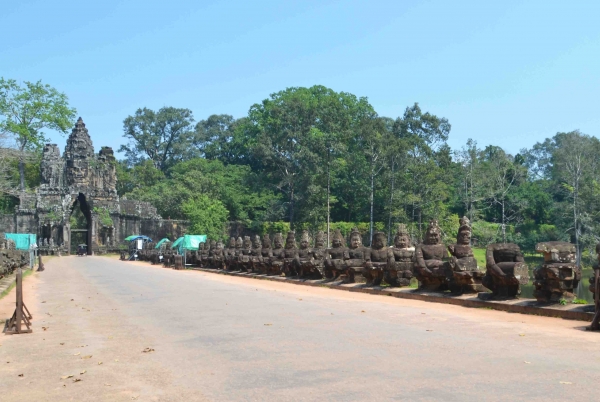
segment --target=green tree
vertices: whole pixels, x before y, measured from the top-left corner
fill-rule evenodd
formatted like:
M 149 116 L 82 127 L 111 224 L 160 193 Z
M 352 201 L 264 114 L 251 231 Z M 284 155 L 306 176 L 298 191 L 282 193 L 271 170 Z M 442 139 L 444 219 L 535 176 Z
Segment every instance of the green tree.
M 191 222 L 190 230 L 196 234 L 205 234 L 212 239 L 222 239 L 225 235 L 225 228 L 228 218 L 228 212 L 221 201 L 210 198 L 206 195 L 198 195 L 186 201 L 182 206 L 185 217 Z
M 194 117 L 191 110 L 171 107 L 163 107 L 156 112 L 147 108 L 138 109 L 134 115 L 126 118 L 123 123 L 124 137 L 128 139 L 129 143 L 120 147 L 119 152 L 124 152 L 129 165 L 135 165 L 147 159 L 152 161 L 155 168 L 164 172 L 176 163 L 194 156 L 192 146 Z
M 19 152 L 19 164 L 20 190 L 25 191 L 25 160 L 27 151 L 39 151 L 47 139 L 43 130 L 48 129 L 67 134 L 68 129 L 73 126 L 76 113 L 74 108 L 69 107 L 67 96 L 50 86 L 39 81 L 34 83 L 25 81 L 24 86 L 20 86 L 15 80 L 0 78 L 0 128 L 0 132 L 7 133 L 13 136 Z

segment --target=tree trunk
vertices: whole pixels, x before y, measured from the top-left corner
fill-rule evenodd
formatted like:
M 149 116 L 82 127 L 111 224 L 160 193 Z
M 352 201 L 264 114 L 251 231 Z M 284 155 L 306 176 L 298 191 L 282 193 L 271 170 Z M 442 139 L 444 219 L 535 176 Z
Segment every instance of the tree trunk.
M 330 248 L 330 168 L 329 161 L 328 159 L 327 168 L 327 243 L 326 248 Z
M 294 224 L 294 188 L 292 185 L 290 193 L 290 230 L 293 230 Z
M 390 244 L 392 228 L 391 227 L 392 221 L 392 217 L 393 197 L 395 180 L 394 179 L 394 169 L 395 165 L 392 161 L 391 171 L 390 198 L 389 210 L 388 229 L 388 244 Z
M 374 199 L 374 175 L 372 172 L 371 177 L 371 185 L 370 206 L 370 233 L 369 244 L 370 246 L 372 242 L 373 232 L 373 219 Z
M 25 180 L 24 165 L 23 156 L 21 155 L 19 159 L 18 167 L 19 171 L 20 181 L 20 188 L 21 192 L 24 192 L 25 190 Z

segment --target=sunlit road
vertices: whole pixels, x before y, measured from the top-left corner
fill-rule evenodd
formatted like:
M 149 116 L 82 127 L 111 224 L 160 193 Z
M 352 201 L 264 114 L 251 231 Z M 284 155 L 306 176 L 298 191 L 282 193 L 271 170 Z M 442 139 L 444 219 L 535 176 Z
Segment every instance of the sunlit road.
M 445 401 L 484 400 L 593 400 L 600 374 L 600 334 L 581 331 L 585 323 L 414 301 L 225 276 L 195 271 L 178 271 L 101 257 L 66 257 L 49 260 L 46 271 L 25 281 L 25 300 L 34 316 L 34 334 L 0 337 L 0 392 L 9 400 L 111 400 L 287 400 L 441 400 Z M 0 313 L 8 318 L 12 307 L 5 297 L 0 303 Z

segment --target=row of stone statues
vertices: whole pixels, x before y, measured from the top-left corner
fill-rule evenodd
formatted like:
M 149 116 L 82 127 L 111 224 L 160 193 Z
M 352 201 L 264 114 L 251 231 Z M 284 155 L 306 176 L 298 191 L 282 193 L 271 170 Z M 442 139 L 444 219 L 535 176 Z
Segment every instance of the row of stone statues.
M 0 233 L 0 279 L 11 274 L 16 269 L 20 267 L 25 267 L 29 265 L 29 252 L 24 252 L 16 249 L 15 241 L 11 239 L 6 239 L 4 233 Z
M 202 267 L 235 271 L 243 271 L 266 275 L 280 275 L 310 279 L 323 279 L 348 283 L 364 283 L 368 286 L 386 285 L 393 287 L 409 286 L 412 278 L 418 281 L 420 291 L 450 291 L 455 294 L 476 293 L 491 290 L 491 295 L 480 294 L 484 297 L 511 298 L 520 295 L 520 286 L 529 283 L 529 271 L 518 245 L 511 243 L 489 244 L 486 251 L 486 265 L 485 270 L 478 266 L 470 244 L 472 232 L 469 218 L 460 218 L 456 243 L 447 246 L 442 243 L 442 232 L 436 220 L 430 221 L 423 244 L 415 246 L 411 244 L 409 232 L 404 224 L 399 224 L 392 247 L 387 246 L 384 232 L 374 232 L 370 248 L 363 246 L 361 233 L 355 227 L 350 234 L 348 247 L 344 237 L 338 229 L 333 233 L 332 246 L 326 249 L 324 232 L 317 232 L 312 248 L 308 230 L 303 232 L 298 246 L 293 230 L 288 232 L 285 240 L 281 233 L 275 234 L 272 240 L 270 235 L 230 238 L 227 248 L 220 240 L 201 243 L 197 251 L 187 251 L 185 263 Z M 581 271 L 575 261 L 575 246 L 565 242 L 546 242 L 538 244 L 537 251 L 544 254 L 544 265 L 534 270 L 535 297 L 542 302 L 557 302 L 562 299 L 571 300 L 575 298 L 574 292 L 581 278 Z M 140 253 L 140 258 L 169 266 L 173 264 L 175 251 L 166 249 L 157 250 L 147 250 Z

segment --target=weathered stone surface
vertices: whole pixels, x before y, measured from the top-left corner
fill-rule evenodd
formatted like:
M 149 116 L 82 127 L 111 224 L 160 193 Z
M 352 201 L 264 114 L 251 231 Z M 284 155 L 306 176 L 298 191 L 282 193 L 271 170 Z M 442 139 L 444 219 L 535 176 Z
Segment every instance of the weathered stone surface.
M 417 246 L 415 253 L 415 260 L 414 271 L 416 278 L 420 281 L 420 290 L 426 290 L 443 291 L 448 289 L 447 269 L 448 251 L 441 241 L 441 230 L 436 219 L 429 223 L 424 243 Z
M 520 295 L 520 284 L 527 284 L 529 280 L 528 269 L 518 245 L 511 243 L 499 243 L 488 245 L 486 252 L 486 273 L 482 281 L 483 285 L 492 291 L 492 297 L 497 298 L 513 298 Z
M 325 261 L 325 277 L 328 279 L 334 280 L 340 277 L 345 271 L 345 260 L 349 259 L 349 252 L 344 238 L 339 229 L 336 229 L 333 235 L 331 248 L 327 249 Z
M 563 299 L 570 301 L 575 299 L 574 289 L 576 289 L 581 279 L 581 270 L 576 261 L 576 249 L 575 245 L 567 242 L 553 241 L 540 243 L 536 244 L 536 251 L 544 254 L 544 263 L 539 267 L 534 270 L 534 295 L 539 302 L 556 303 Z
M 344 261 L 346 277 L 344 281 L 347 283 L 365 283 L 367 280 L 364 275 L 366 258 L 367 257 L 368 249 L 362 245 L 362 237 L 357 228 L 353 228 L 350 237 L 350 247 L 347 252 L 347 257 Z
M 451 256 L 447 266 L 448 270 L 449 287 L 452 292 L 457 294 L 468 293 L 477 293 L 485 290 L 482 284 L 482 279 L 485 273 L 478 268 L 477 263 L 470 245 L 472 231 L 471 230 L 470 221 L 466 216 L 459 220 L 460 225 L 457 236 L 457 243 L 448 246 L 448 250 Z
M 382 232 L 374 232 L 371 244 L 371 248 L 367 250 L 365 257 L 365 268 L 362 272 L 366 279 L 367 285 L 374 286 L 379 286 L 383 280 L 384 274 L 388 269 L 394 260 L 393 250 L 386 246 L 386 235 Z
M 116 163 L 113 150 L 109 147 L 102 147 L 99 153 L 95 155 L 93 144 L 83 120 L 79 118 L 69 137 L 62 158 L 56 144 L 48 144 L 44 146 L 40 167 L 41 183 L 35 194 L 24 193 L 20 194 L 20 203 L 16 210 L 13 221 L 8 228 L 15 232 L 37 234 L 42 248 L 55 247 L 55 249 L 42 250 L 42 255 L 61 251 L 69 253 L 72 240 L 70 218 L 75 208 L 81 209 L 86 221 L 86 237 L 85 241 L 88 245 L 88 253 L 111 249 L 116 250 L 116 246 L 127 236 L 133 234 L 144 234 L 156 239 L 164 237 L 177 237 L 184 234 L 186 223 L 180 221 L 162 220 L 153 206 L 148 203 L 132 200 L 120 199 L 117 194 Z
M 391 287 L 407 286 L 410 284 L 410 280 L 413 276 L 415 248 L 410 245 L 410 237 L 405 224 L 399 224 L 397 232 L 394 239 L 394 245 L 392 249 L 393 259 L 385 274 L 385 280 Z

